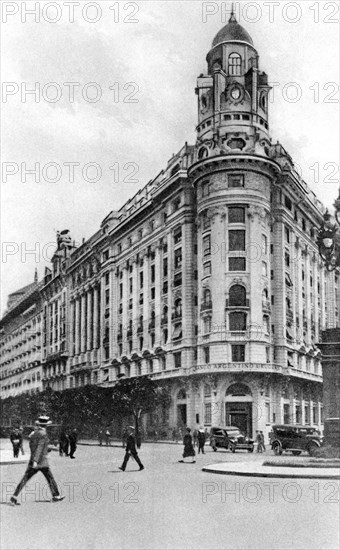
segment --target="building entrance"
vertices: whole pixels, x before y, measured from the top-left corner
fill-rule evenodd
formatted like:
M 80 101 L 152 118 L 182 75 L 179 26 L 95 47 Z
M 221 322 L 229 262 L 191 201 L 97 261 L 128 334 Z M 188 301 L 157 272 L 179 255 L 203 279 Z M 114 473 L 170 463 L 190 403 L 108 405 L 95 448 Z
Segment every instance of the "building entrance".
M 225 423 L 227 427 L 229 425 L 238 427 L 246 436 L 252 437 L 252 402 L 232 402 L 224 404 L 226 408 L 225 413 Z
M 187 422 L 187 405 L 185 404 L 179 404 L 181 405 L 177 405 L 177 419 L 178 423 L 186 426 Z

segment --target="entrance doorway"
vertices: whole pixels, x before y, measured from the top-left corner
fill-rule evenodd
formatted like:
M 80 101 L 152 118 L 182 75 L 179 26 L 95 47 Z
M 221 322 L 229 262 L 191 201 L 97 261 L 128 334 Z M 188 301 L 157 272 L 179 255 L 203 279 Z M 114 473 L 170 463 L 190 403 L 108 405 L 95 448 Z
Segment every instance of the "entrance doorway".
M 182 424 L 182 425 L 186 426 L 187 422 L 187 405 L 185 404 L 179 404 L 181 405 L 177 405 L 177 417 L 178 423 Z
M 225 404 L 225 423 L 227 427 L 229 425 L 238 427 L 243 433 L 249 437 L 252 437 L 252 402 L 231 402 Z

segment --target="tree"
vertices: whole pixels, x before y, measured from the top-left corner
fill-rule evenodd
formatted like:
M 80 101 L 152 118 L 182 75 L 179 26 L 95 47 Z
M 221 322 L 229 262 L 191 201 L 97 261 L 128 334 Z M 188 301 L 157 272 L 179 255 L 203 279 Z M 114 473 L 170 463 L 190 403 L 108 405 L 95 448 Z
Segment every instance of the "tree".
M 139 436 L 139 431 L 140 421 L 143 414 L 153 411 L 159 406 L 164 407 L 169 406 L 171 399 L 168 389 L 164 386 L 158 386 L 149 376 L 136 377 L 138 378 L 122 379 L 114 386 L 112 393 L 113 405 L 113 411 L 122 416 L 133 416 L 136 430 L 136 436 Z

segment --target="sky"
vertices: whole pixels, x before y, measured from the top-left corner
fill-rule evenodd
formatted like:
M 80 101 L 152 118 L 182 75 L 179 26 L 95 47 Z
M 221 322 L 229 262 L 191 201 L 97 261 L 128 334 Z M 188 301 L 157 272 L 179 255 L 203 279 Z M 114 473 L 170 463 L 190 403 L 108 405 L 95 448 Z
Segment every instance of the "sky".
M 169 158 L 187 142 L 194 144 L 197 109 L 195 90 L 197 77 L 206 71 L 206 56 L 216 33 L 228 22 L 231 2 L 171 1 L 88 1 L 74 2 L 2 2 L 2 88 L 1 273 L 1 313 L 5 311 L 8 294 L 33 281 L 35 267 L 41 279 L 54 251 L 57 230 L 69 229 L 74 240 L 79 243 L 99 229 L 101 222 L 111 210 L 116 210 L 165 167 Z M 273 142 L 280 141 L 296 162 L 297 169 L 314 192 L 330 210 L 339 193 L 339 2 L 303 2 L 235 2 L 236 17 L 252 37 L 260 57 L 260 68 L 267 73 L 274 90 L 271 94 L 270 125 Z

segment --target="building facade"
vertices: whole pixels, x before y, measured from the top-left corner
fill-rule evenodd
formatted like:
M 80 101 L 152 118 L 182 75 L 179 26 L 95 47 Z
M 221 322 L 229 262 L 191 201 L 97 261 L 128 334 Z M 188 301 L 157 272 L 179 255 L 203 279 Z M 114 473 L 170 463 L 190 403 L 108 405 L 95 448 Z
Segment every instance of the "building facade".
M 38 282 L 37 274 L 35 274 L 34 282 L 10 295 L 8 299 L 8 308 L 0 323 L 0 347 L 1 365 L 0 369 L 1 393 L 2 398 L 18 395 L 25 392 L 34 393 L 40 391 L 42 384 L 42 303 L 41 290 L 42 284 Z
M 162 423 L 169 428 L 179 425 L 201 426 L 236 425 L 252 436 L 257 428 L 268 434 L 273 423 L 322 424 L 322 376 L 318 343 L 321 330 L 339 326 L 339 272 L 327 272 L 319 258 L 315 230 L 321 225 L 324 207 L 295 170 L 292 158 L 281 144 L 271 142 L 268 112 L 269 77 L 260 70 L 258 53 L 249 34 L 239 25 L 232 13 L 229 23 L 216 35 L 207 57 L 207 74 L 199 77 L 196 90 L 198 105 L 197 143 L 191 146 L 187 144 L 169 160 L 167 167 L 117 211 L 112 211 L 103 221 L 98 232 L 77 248 L 73 247 L 68 232 L 59 235 L 52 271 L 47 272 L 41 290 L 43 314 L 42 386 L 60 390 L 87 384 L 112 385 L 121 377 L 149 376 L 169 386 L 172 402 L 166 418 L 160 419 L 151 414 L 145 421 L 150 426 Z

